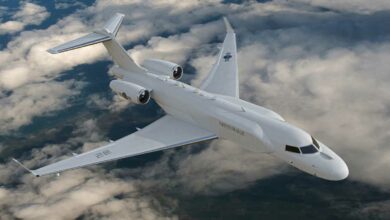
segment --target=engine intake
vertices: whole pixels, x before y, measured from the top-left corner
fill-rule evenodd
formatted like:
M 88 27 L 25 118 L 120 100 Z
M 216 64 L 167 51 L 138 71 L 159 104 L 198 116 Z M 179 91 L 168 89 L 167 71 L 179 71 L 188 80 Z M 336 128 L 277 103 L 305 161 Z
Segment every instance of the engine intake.
M 149 90 L 148 90 L 143 87 L 136 84 L 121 80 L 114 80 L 110 82 L 110 88 L 119 95 L 124 98 L 131 101 L 132 102 L 138 104 L 146 104 L 149 102 L 150 98 L 151 95 Z
M 181 66 L 177 64 L 167 61 L 156 59 L 146 59 L 142 64 L 142 66 L 151 72 L 156 74 L 169 76 L 171 78 L 177 80 L 181 78 L 183 74 L 183 70 Z

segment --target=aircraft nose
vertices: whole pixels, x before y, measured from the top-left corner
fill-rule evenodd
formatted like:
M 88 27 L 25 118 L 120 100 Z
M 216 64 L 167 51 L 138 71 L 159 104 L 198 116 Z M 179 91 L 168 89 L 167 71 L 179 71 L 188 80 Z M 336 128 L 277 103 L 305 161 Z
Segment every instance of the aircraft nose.
M 344 161 L 344 160 L 331 150 L 327 147 L 324 145 L 322 145 L 323 152 L 320 153 L 320 154 L 322 158 L 322 162 L 320 162 L 322 165 L 322 173 L 321 177 L 328 180 L 335 181 L 339 181 L 344 179 L 348 177 L 349 173 L 349 170 L 347 165 Z
M 336 162 L 335 160 L 335 165 L 334 165 L 332 170 L 329 176 L 330 177 L 329 180 L 337 181 L 342 180 L 348 177 L 349 173 L 349 171 L 348 167 L 344 161 L 340 158 L 338 158 Z

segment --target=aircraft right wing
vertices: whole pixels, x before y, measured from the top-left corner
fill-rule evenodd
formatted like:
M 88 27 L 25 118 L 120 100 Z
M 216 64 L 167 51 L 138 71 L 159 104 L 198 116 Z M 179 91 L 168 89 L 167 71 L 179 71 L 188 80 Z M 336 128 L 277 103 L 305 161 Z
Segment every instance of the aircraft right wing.
M 122 138 L 105 146 L 101 147 L 95 149 L 49 165 L 43 167 L 35 170 L 30 170 L 22 165 L 20 162 L 15 159 L 13 160 L 36 176 L 41 176 L 53 173 L 58 173 L 67 170 L 124 158 L 148 153 L 181 146 L 218 138 L 215 134 L 191 124 L 174 118 L 171 116 L 167 115 L 154 122 L 143 129 Z
M 221 49 L 219 55 L 217 62 L 214 65 L 207 77 L 202 84 L 200 88 L 206 91 L 227 96 L 235 97 L 239 97 L 239 82 L 238 71 L 237 58 L 236 39 L 234 31 L 230 24 L 228 20 L 224 16 L 224 20 L 226 27 L 227 33 Z

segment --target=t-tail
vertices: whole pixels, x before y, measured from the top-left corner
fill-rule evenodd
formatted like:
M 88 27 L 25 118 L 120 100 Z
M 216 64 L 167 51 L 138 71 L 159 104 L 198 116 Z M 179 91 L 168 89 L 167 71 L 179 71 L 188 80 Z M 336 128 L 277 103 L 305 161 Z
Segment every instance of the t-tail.
M 55 47 L 48 50 L 48 52 L 54 54 L 61 53 L 67 51 L 76 49 L 99 43 L 103 43 L 108 52 L 111 56 L 114 62 L 120 67 L 130 72 L 137 73 L 143 73 L 147 71 L 136 64 L 127 53 L 123 47 L 119 44 L 115 38 L 123 19 L 124 15 L 117 12 L 104 26 L 103 28 L 96 30 L 89 34 L 71 41 L 65 43 Z

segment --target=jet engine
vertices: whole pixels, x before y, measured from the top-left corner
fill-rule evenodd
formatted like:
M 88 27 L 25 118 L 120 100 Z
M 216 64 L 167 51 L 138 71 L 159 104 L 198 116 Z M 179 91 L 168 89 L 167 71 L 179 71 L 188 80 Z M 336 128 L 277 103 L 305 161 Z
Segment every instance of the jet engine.
M 150 98 L 150 91 L 141 86 L 140 86 L 136 84 L 121 80 L 112 80 L 109 85 L 111 89 L 122 97 L 134 103 L 139 104 L 146 104 L 149 102 Z
M 151 72 L 156 74 L 169 76 L 171 78 L 177 80 L 181 78 L 183 74 L 183 70 L 181 66 L 177 64 L 167 61 L 156 59 L 147 59 L 143 62 L 142 66 Z

